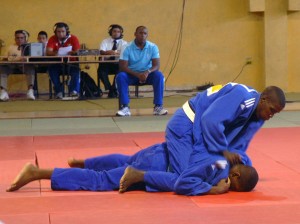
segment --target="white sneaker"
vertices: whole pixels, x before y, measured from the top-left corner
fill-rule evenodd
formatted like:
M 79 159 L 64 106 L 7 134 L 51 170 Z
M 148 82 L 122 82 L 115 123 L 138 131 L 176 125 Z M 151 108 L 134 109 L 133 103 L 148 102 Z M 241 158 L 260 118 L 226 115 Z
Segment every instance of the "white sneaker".
M 121 117 L 126 116 L 131 116 L 130 110 L 129 107 L 123 107 L 123 108 L 119 110 L 116 114 L 116 116 L 123 116 Z
M 27 99 L 31 100 L 35 100 L 34 92 L 33 89 L 29 89 L 27 93 Z
M 159 115 L 157 116 L 163 115 L 167 115 L 168 114 L 168 110 L 165 109 L 161 106 L 155 106 L 153 111 L 153 115 Z
M 55 98 L 58 99 L 63 99 L 63 95 L 62 92 L 60 92 L 56 94 Z
M 72 91 L 71 96 L 72 101 L 73 100 L 77 100 L 79 97 L 79 93 L 78 95 L 77 91 Z
M 0 101 L 8 101 L 9 100 L 9 96 L 6 90 L 4 89 L 3 88 L 0 92 Z

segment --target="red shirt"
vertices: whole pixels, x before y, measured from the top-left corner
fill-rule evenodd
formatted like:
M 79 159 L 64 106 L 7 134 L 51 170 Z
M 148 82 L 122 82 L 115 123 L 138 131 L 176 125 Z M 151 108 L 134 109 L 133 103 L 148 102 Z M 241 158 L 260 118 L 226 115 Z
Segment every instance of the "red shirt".
M 58 38 L 54 35 L 50 37 L 47 44 L 47 48 L 52 48 L 54 52 L 55 51 L 59 51 L 57 50 L 61 47 L 65 47 L 72 46 L 72 51 L 76 51 L 80 49 L 80 45 L 79 41 L 77 37 L 73 35 L 69 35 L 65 41 L 63 41 L 63 44 L 60 40 L 59 42 Z

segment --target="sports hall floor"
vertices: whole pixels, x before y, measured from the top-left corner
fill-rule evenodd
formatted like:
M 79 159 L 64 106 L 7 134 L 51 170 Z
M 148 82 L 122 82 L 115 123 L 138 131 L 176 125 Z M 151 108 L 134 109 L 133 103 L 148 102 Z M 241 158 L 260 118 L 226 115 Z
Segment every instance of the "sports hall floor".
M 37 163 L 41 168 L 67 167 L 66 161 L 69 157 L 82 158 L 111 153 L 120 153 L 131 154 L 142 148 L 164 140 L 164 129 L 171 115 L 160 117 L 152 116 L 152 98 L 147 96 L 137 99 L 133 99 L 131 104 L 133 116 L 122 118 L 113 116 L 117 108 L 117 99 L 103 99 L 79 101 L 58 101 L 42 99 L 31 102 L 20 99 L 13 99 L 9 102 L 0 103 L 0 223 L 11 224 L 46 224 L 112 223 L 152 223 L 172 224 L 187 223 L 191 224 L 196 223 L 214 224 L 219 223 L 243 223 L 247 224 L 274 223 L 287 224 L 300 223 L 300 98 L 300 94 L 290 94 L 287 98 L 288 102 L 285 110 L 266 123 L 263 128 L 259 131 L 250 145 L 248 152 L 260 176 L 260 180 L 254 192 L 244 193 L 230 192 L 224 195 L 187 197 L 176 195 L 172 193 L 148 193 L 140 191 L 133 191 L 122 194 L 115 192 L 81 192 L 51 191 L 49 180 L 36 181 L 19 190 L 8 194 L 5 190 L 26 162 Z M 171 114 L 191 96 L 196 93 L 175 93 L 166 93 L 165 104 Z

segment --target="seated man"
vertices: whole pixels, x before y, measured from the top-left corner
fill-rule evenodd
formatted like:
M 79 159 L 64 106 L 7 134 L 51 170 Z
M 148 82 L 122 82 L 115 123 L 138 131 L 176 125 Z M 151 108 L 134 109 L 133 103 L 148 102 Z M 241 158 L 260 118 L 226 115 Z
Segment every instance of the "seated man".
M 39 43 L 43 43 L 44 47 L 45 47 L 44 54 L 45 56 L 46 52 L 46 49 L 48 41 L 48 36 L 47 32 L 43 31 L 41 31 L 38 33 L 37 40 Z
M 57 22 L 54 27 L 54 35 L 49 40 L 47 44 L 47 48 L 46 52 L 47 56 L 59 56 L 76 55 L 78 50 L 80 49 L 80 44 L 78 39 L 75 35 L 71 35 L 69 30 L 69 26 L 65 23 L 61 22 Z M 55 64 L 49 65 L 48 69 L 49 75 L 53 84 L 57 99 L 63 99 L 63 84 L 60 80 L 60 75 L 64 72 L 72 77 L 71 78 L 69 88 L 71 96 L 75 99 L 79 97 L 80 87 L 80 69 L 78 64 L 72 64 Z M 75 61 L 75 58 L 69 59 Z
M 41 31 L 38 33 L 37 40 L 38 42 L 43 44 L 44 48 L 43 56 L 44 55 L 46 55 L 46 51 L 48 40 L 48 36 L 47 32 L 43 31 Z M 48 71 L 48 66 L 44 65 L 37 65 L 36 68 L 36 72 L 39 73 L 47 73 Z
M 0 101 L 7 101 L 9 100 L 9 96 L 7 90 L 7 83 L 8 75 L 14 73 L 22 73 L 26 74 L 28 90 L 27 93 L 27 99 L 31 100 L 35 100 L 34 91 L 33 92 L 34 80 L 35 70 L 34 65 L 26 64 L 10 64 L 8 65 L 1 65 L 0 68 L 0 76 L 1 80 L 0 85 Z M 16 30 L 14 36 L 15 34 L 15 44 L 9 46 L 7 54 L 8 58 L 6 59 L 9 61 L 21 61 L 23 60 L 21 56 L 22 54 L 22 47 L 21 45 L 25 44 L 28 42 L 29 34 L 27 31 L 23 30 Z
M 123 27 L 117 24 L 113 24 L 111 25 L 110 25 L 108 33 L 109 33 L 110 37 L 105 39 L 101 42 L 100 49 L 100 54 L 103 55 L 119 55 L 121 51 L 121 50 L 127 43 L 126 41 L 122 39 L 123 37 Z M 115 77 L 112 85 L 111 83 L 110 83 L 108 75 L 111 74 L 117 74 L 119 71 L 119 64 L 117 63 L 99 63 L 98 71 L 98 78 L 103 82 L 105 89 L 105 90 L 109 90 L 108 95 L 109 98 L 114 98 L 118 97 L 118 95 L 115 83 Z M 111 57 L 107 57 L 112 60 L 116 59 L 117 58 Z
M 154 101 L 153 99 L 154 106 L 153 115 L 165 115 L 169 112 L 163 108 L 164 79 L 163 74 L 159 71 L 160 63 L 160 59 L 159 50 L 157 46 L 153 43 L 147 41 L 148 31 L 145 26 L 140 26 L 136 28 L 134 41 L 130 42 L 126 47 L 121 53 L 119 64 L 120 69 L 120 73 L 117 74 L 116 81 L 119 94 L 120 104 L 119 111 L 115 114 L 118 116 L 130 116 L 131 114 L 129 107 L 128 86 L 131 85 L 145 84 L 153 86 L 154 96 Z
M 109 191 L 118 189 L 121 193 L 130 189 L 131 185 L 135 189 L 144 189 L 144 186 L 136 185 L 142 180 L 145 184 L 145 189 L 150 192 L 163 191 L 172 191 L 179 194 L 190 195 L 217 194 L 225 193 L 229 190 L 240 191 L 251 191 L 255 186 L 258 180 L 258 175 L 255 169 L 252 167 L 240 164 L 232 167 L 231 168 L 223 156 L 209 154 L 205 151 L 195 154 L 194 163 L 192 167 L 178 175 L 169 170 L 168 155 L 166 151 L 167 144 L 163 143 L 151 146 L 138 152 L 132 156 L 116 154 L 112 154 L 83 160 L 70 159 L 68 162 L 72 168 L 41 169 L 29 163 L 25 165 L 23 169 L 7 189 L 8 192 L 15 191 L 34 180 L 47 179 L 51 179 L 51 188 L 54 190 L 70 190 Z M 147 171 L 142 173 L 136 169 Z

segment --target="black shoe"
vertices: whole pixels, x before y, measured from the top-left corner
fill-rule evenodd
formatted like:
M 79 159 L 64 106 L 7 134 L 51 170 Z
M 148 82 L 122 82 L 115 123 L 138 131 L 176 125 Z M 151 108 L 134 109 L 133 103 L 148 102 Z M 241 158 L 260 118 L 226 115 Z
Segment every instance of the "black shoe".
M 108 94 L 108 98 L 118 98 L 118 94 L 116 90 L 110 90 Z

